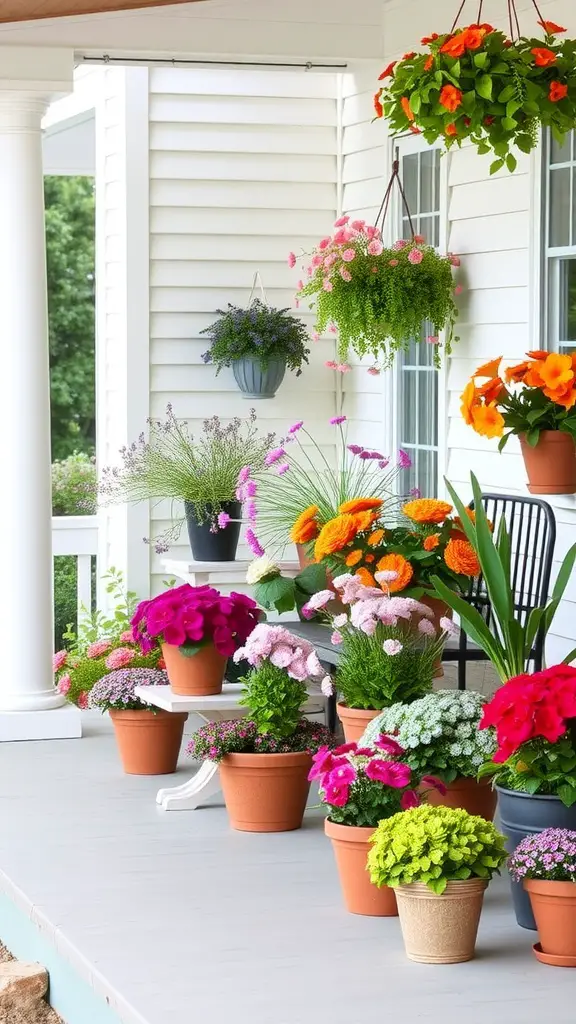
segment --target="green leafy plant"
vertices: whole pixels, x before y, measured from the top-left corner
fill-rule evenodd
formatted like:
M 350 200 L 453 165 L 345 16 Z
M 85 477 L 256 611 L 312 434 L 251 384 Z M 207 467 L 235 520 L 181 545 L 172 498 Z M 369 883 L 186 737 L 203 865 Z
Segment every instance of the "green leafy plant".
M 299 614 L 303 607 L 314 593 L 325 588 L 327 584 L 326 567 L 321 563 L 313 564 L 303 569 L 294 577 L 284 577 L 277 565 L 264 556 L 250 564 L 247 574 L 247 582 L 252 585 L 254 597 L 260 606 L 268 610 L 274 609 L 279 613 L 291 611 L 297 609 Z
M 576 801 L 576 748 L 573 734 L 561 738 L 553 744 L 541 738 L 525 744 L 503 764 L 496 764 L 491 761 L 484 764 L 479 773 L 481 777 L 489 777 L 502 788 L 525 793 L 558 796 L 566 806 L 572 806 Z
M 253 670 L 243 679 L 246 689 L 239 703 L 247 707 L 251 721 L 255 723 L 258 732 L 262 734 L 271 734 L 279 739 L 290 736 L 295 730 L 301 718 L 301 708 L 307 697 L 306 684 L 291 677 L 282 669 L 265 660 L 260 667 Z
M 301 319 L 291 314 L 289 309 L 276 309 L 257 299 L 246 309 L 229 304 L 227 311 L 217 310 L 221 318 L 200 333 L 209 335 L 211 347 L 202 357 L 205 363 L 215 364 L 217 375 L 222 368 L 245 357 L 256 358 L 265 368 L 273 360 L 283 359 L 289 369 L 296 371 L 297 377 L 302 373 L 302 363 L 308 363 L 309 350 L 306 346 L 308 341 L 307 329 Z
M 576 40 L 557 41 L 556 35 L 567 30 L 544 20 L 545 39 L 521 37 L 513 41 L 488 24 L 473 25 L 455 32 L 435 34 L 421 41 L 429 50 L 424 53 L 411 52 L 389 66 L 379 78 L 387 83 L 380 87 L 375 98 L 376 115 L 389 120 L 394 136 L 410 130 L 421 133 L 430 145 L 441 139 L 447 150 L 469 139 L 480 154 L 493 153 L 496 158 L 489 169 L 493 174 L 505 166 L 511 173 L 517 168 L 517 158 L 511 151 L 512 146 L 526 154 L 537 146 L 539 125 L 550 128 L 555 138 L 560 142 L 576 125 Z
M 537 636 L 547 634 L 571 576 L 576 558 L 576 543 L 569 549 L 558 572 L 550 601 L 544 606 L 533 609 L 524 623 L 520 621 L 515 606 L 514 592 L 511 581 L 511 544 L 505 521 L 501 520 L 495 538 L 483 506 L 481 489 L 475 475 L 471 474 L 475 514 L 475 522 L 469 518 L 464 505 L 450 483 L 446 484 L 461 520 L 463 532 L 475 551 L 481 568 L 482 578 L 491 607 L 490 626 L 486 622 L 480 612 L 459 595 L 451 591 L 438 576 L 431 578 L 437 593 L 458 615 L 467 634 L 487 655 L 503 682 L 526 671 Z M 576 657 L 576 651 L 572 651 L 563 661 L 567 664 Z
M 87 645 L 103 639 L 118 640 L 122 634 L 131 629 L 131 619 L 138 602 L 136 592 L 126 590 L 123 572 L 112 566 L 102 576 L 105 591 L 110 599 L 111 611 L 91 610 L 82 605 L 80 622 L 76 631 L 71 624 L 63 635 L 68 652 L 73 654 L 83 651 Z
M 464 810 L 440 806 L 423 805 L 408 811 L 401 812 L 388 819 L 381 821 L 372 839 L 373 844 L 368 856 L 368 866 L 372 883 L 380 886 L 387 885 L 392 887 L 417 883 L 426 884 L 436 895 L 441 895 L 449 882 L 463 880 L 475 877 L 489 881 L 506 859 L 505 837 L 497 831 L 492 823 L 478 816 L 473 816 Z
M 97 476 L 95 459 L 82 452 L 76 452 L 64 459 L 53 462 L 51 471 L 52 483 L 52 515 L 57 516 L 67 516 L 90 515 L 96 513 L 97 501 Z
M 426 639 L 415 630 L 400 624 L 394 626 L 379 624 L 371 637 L 356 629 L 343 631 L 335 683 L 341 702 L 352 708 L 367 709 L 381 709 L 395 703 L 400 699 L 405 702 L 418 699 L 431 689 L 436 665 L 444 640 L 439 643 L 422 643 Z M 387 654 L 383 644 L 388 641 L 399 646 L 399 652 L 392 655 Z

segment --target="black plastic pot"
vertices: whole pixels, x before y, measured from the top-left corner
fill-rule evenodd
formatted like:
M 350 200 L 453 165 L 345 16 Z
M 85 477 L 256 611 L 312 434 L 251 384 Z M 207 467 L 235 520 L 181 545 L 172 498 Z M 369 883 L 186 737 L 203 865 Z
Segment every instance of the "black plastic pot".
M 256 399 L 269 399 L 273 398 L 285 375 L 286 365 L 284 358 L 270 359 L 265 367 L 258 359 L 250 356 L 245 356 L 233 363 L 232 367 L 235 379 L 245 398 Z
M 576 804 L 567 808 L 557 796 L 533 795 L 497 787 L 498 795 L 498 814 L 502 831 L 507 837 L 507 849 L 511 854 L 525 837 L 550 828 L 576 830 Z M 511 890 L 517 922 L 521 927 L 532 930 L 537 930 L 529 898 L 521 883 L 511 881 Z
M 193 557 L 196 561 L 215 562 L 235 561 L 240 532 L 241 503 L 237 501 L 223 502 L 216 511 L 216 515 L 221 511 L 227 513 L 233 521 L 228 524 L 224 529 L 217 529 L 214 533 L 212 527 L 214 518 L 211 507 L 206 508 L 204 523 L 198 523 L 192 503 L 185 501 L 185 509 L 188 532 Z

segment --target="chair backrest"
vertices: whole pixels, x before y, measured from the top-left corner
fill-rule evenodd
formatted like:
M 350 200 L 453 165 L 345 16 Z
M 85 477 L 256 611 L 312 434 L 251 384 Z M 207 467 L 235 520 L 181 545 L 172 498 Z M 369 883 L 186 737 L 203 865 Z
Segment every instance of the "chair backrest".
M 493 523 L 496 534 L 501 520 L 505 520 L 511 544 L 511 580 L 514 591 L 514 605 L 520 621 L 524 624 L 532 609 L 544 605 L 548 599 L 556 536 L 556 523 L 554 513 L 550 505 L 542 499 L 489 493 L 484 493 L 481 498 L 488 517 Z M 489 622 L 490 604 L 480 576 L 472 582 L 467 599 L 478 608 Z M 474 508 L 473 501 L 469 507 Z

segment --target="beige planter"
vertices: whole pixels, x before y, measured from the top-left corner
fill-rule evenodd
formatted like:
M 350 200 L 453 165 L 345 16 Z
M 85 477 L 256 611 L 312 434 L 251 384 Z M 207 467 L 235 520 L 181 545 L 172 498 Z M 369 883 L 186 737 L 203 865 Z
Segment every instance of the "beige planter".
M 407 956 L 411 960 L 424 963 L 451 964 L 471 960 L 474 956 L 477 933 L 487 881 L 476 878 L 463 881 L 448 882 L 445 892 L 439 896 L 432 892 L 425 884 L 417 883 L 395 887 L 400 922 Z

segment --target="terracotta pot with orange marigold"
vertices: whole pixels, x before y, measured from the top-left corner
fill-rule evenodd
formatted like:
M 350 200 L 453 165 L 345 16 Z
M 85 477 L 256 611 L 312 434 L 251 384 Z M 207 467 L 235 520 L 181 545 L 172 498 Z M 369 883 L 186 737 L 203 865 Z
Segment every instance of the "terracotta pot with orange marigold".
M 528 489 L 535 494 L 576 493 L 576 355 L 531 351 L 523 362 L 503 369 L 501 356 L 478 368 L 464 389 L 461 407 L 463 418 L 477 433 L 490 438 L 500 437 L 499 448 L 501 452 L 512 434 L 519 437 L 528 477 Z
M 446 150 L 469 139 L 481 154 L 492 153 L 495 158 L 489 170 L 494 173 L 504 167 L 513 172 L 518 164 L 512 148 L 528 154 L 537 144 L 540 126 L 551 129 L 556 139 L 562 140 L 576 125 L 576 40 L 559 38 L 567 29 L 550 21 L 539 21 L 545 39 L 523 36 L 512 41 L 501 31 L 486 23 L 472 25 L 422 39 L 423 52 L 411 52 L 387 67 L 380 76 L 375 101 L 376 116 L 388 119 L 393 135 L 400 135 L 408 131 L 422 135 L 430 145 L 441 139 Z

